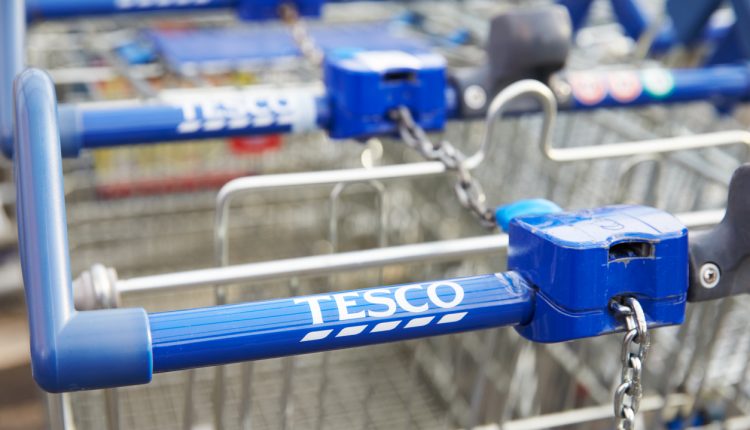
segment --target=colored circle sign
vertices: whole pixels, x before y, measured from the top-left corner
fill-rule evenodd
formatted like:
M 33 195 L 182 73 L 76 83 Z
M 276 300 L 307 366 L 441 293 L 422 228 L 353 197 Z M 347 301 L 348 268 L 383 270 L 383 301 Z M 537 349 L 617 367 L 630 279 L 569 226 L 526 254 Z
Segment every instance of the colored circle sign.
M 668 96 L 674 90 L 674 78 L 671 72 L 661 69 L 648 69 L 641 72 L 641 77 L 644 89 L 650 96 L 657 98 L 662 98 Z
M 631 71 L 619 71 L 607 73 L 607 78 L 610 94 L 611 97 L 621 103 L 628 103 L 638 98 L 642 92 L 642 88 L 640 80 L 637 74 Z
M 606 96 L 606 88 L 600 75 L 595 73 L 571 73 L 568 77 L 568 82 L 570 85 L 573 96 L 580 103 L 586 105 L 595 105 L 603 101 Z

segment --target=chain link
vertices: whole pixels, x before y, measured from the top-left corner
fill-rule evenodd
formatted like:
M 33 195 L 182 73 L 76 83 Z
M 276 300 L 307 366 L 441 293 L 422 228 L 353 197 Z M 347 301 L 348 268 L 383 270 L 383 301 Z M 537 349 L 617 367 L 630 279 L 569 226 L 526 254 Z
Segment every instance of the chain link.
M 281 5 L 280 10 L 281 19 L 289 26 L 293 39 L 305 58 L 314 66 L 320 66 L 324 58 L 324 54 L 317 45 L 315 41 L 308 31 L 304 21 L 300 19 L 298 10 L 294 5 L 286 3 Z
M 391 119 L 397 123 L 400 137 L 408 146 L 414 149 L 428 160 L 439 161 L 445 165 L 446 169 L 457 172 L 458 179 L 454 188 L 456 194 L 461 205 L 477 217 L 483 226 L 490 229 L 497 227 L 494 212 L 486 206 L 486 196 L 482 186 L 472 175 L 470 170 L 464 165 L 465 155 L 447 141 L 432 142 L 425 132 L 414 120 L 408 108 L 402 106 L 393 110 L 389 114 Z
M 620 359 L 622 366 L 621 381 L 615 391 L 614 402 L 614 412 L 618 430 L 635 430 L 635 420 L 643 393 L 642 384 L 642 376 L 643 366 L 650 343 L 650 335 L 647 329 L 645 315 L 639 302 L 634 297 L 627 297 L 620 300 L 613 300 L 609 305 L 617 318 L 625 321 L 627 331 L 623 340 Z

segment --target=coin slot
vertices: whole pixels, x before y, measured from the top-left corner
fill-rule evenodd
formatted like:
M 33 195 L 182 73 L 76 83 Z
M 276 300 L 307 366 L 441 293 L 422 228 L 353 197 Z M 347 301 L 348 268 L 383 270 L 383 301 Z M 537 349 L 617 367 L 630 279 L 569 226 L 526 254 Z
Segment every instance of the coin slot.
M 611 246 L 609 250 L 609 261 L 613 261 L 640 258 L 648 258 L 653 257 L 653 247 L 650 242 L 634 241 L 632 242 L 622 242 Z
M 394 71 L 392 72 L 388 72 L 383 75 L 383 81 L 387 83 L 406 82 L 416 82 L 416 73 L 412 71 Z

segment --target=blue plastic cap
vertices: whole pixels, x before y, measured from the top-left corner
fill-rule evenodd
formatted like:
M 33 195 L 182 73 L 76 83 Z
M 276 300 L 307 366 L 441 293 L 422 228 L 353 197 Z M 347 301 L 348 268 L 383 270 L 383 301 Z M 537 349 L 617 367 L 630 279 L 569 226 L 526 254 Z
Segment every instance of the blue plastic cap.
M 563 341 L 609 333 L 622 329 L 622 322 L 614 318 L 608 306 L 613 298 L 635 296 L 640 302 L 652 326 L 676 324 L 683 322 L 688 284 L 688 249 L 687 228 L 671 215 L 653 208 L 641 206 L 611 206 L 574 213 L 517 216 L 511 220 L 508 229 L 509 236 L 508 269 L 518 272 L 537 289 L 535 316 L 531 323 L 518 329 L 521 334 L 532 340 L 546 342 Z
M 56 393 L 92 389 L 106 388 L 148 383 L 152 377 L 152 351 L 148 317 L 144 309 L 111 309 L 95 311 L 76 312 L 62 327 L 53 342 L 45 343 L 35 342 L 32 346 L 32 373 L 37 384 L 46 391 Z
M 58 111 L 58 116 L 60 140 L 60 148 L 62 157 L 67 158 L 75 158 L 79 156 L 82 148 L 81 119 L 80 111 L 73 105 L 60 105 Z M 13 159 L 14 145 L 14 141 L 12 133 L 6 135 L 0 136 L 0 144 L 4 155 L 9 159 Z
M 520 200 L 513 203 L 497 207 L 495 214 L 497 223 L 503 231 L 507 231 L 510 221 L 515 217 L 527 215 L 542 215 L 561 212 L 562 210 L 558 205 L 551 201 L 539 198 L 535 199 Z
M 390 111 L 401 106 L 409 108 L 416 123 L 426 130 L 443 129 L 446 117 L 446 62 L 441 55 L 419 50 L 393 50 L 373 51 L 350 49 L 332 50 L 326 57 L 325 70 L 325 82 L 331 105 L 330 135 L 334 138 L 363 138 L 375 135 L 393 134 L 397 131 L 396 124 L 389 117 Z
M 64 158 L 73 158 L 78 157 L 83 146 L 82 137 L 82 119 L 80 109 L 74 105 L 60 105 L 58 109 L 58 114 L 61 154 Z

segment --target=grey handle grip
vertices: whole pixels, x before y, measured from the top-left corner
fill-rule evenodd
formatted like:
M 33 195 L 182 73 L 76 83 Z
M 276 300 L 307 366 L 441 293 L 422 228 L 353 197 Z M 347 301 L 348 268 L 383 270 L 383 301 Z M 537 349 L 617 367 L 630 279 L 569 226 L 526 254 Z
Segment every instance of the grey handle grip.
M 722 222 L 710 231 L 694 233 L 690 237 L 690 285 L 688 293 L 688 301 L 703 301 L 727 297 L 750 292 L 750 164 L 745 164 L 736 170 L 730 183 L 726 213 Z
M 564 67 L 570 49 L 572 30 L 569 14 L 564 7 L 557 5 L 546 5 L 542 7 L 532 7 L 512 8 L 492 18 L 486 47 L 487 63 L 476 69 L 455 71 L 450 78 L 457 90 L 459 101 L 459 108 L 463 117 L 480 116 L 484 114 L 492 98 L 509 84 L 522 79 L 534 79 L 547 82 L 550 76 Z M 477 101 L 482 99 L 480 91 L 485 92 L 483 105 Z

